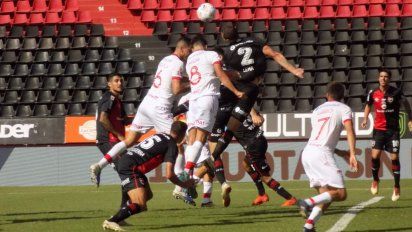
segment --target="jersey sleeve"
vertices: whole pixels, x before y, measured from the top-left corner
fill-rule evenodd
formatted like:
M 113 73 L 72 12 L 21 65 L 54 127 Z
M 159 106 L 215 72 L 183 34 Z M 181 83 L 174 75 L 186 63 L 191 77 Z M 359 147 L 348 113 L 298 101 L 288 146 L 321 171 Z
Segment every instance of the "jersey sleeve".
M 166 162 L 175 163 L 178 153 L 178 151 L 176 143 L 172 140 L 170 140 L 168 145 L 168 149 L 167 150 L 164 158 L 164 162 Z
M 374 90 L 370 90 L 367 96 L 366 103 L 366 104 L 370 106 L 371 105 L 372 105 L 374 100 L 373 98 L 373 94 Z
M 211 50 L 208 54 L 209 61 L 213 64 L 217 63 L 222 64 L 222 61 L 220 57 L 217 52 L 212 51 Z
M 183 64 L 180 60 L 179 62 L 175 62 L 175 64 L 171 70 L 171 75 L 173 80 L 178 79 L 176 80 L 180 80 L 182 78 L 183 68 Z
M 263 49 L 263 45 L 264 46 L 268 44 L 264 41 L 258 38 L 254 37 L 253 36 L 253 40 L 256 45 L 257 43 L 257 45 L 262 47 Z
M 349 120 L 352 120 L 352 114 L 353 114 L 351 109 L 348 107 L 346 107 L 342 109 L 342 124 Z
M 110 94 L 106 95 L 105 93 L 105 96 L 100 100 L 101 102 L 99 111 L 102 112 L 110 112 L 111 108 L 112 108 L 113 104 L 112 96 Z

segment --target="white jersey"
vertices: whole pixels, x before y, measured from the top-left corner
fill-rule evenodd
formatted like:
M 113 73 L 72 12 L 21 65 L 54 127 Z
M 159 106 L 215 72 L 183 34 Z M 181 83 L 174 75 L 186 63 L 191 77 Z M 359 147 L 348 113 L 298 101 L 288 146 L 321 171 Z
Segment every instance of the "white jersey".
M 343 128 L 343 123 L 347 120 L 352 120 L 352 112 L 350 108 L 346 105 L 340 102 L 334 101 L 328 101 L 317 107 L 314 111 L 311 118 L 312 130 L 310 138 L 308 142 L 308 146 L 314 146 L 331 151 L 335 149 L 340 137 L 340 134 Z
M 158 103 L 169 105 L 173 104 L 174 96 L 172 90 L 172 79 L 182 79 L 183 64 L 183 60 L 182 62 L 176 55 L 172 54 L 172 55 L 167 56 L 161 60 L 158 66 L 153 83 L 151 87 L 148 92 L 148 95 L 157 97 L 157 101 L 161 101 Z
M 214 64 L 221 61 L 219 55 L 213 51 L 209 51 L 201 50 L 194 52 L 188 57 L 186 67 L 186 72 L 188 73 L 191 86 L 191 99 L 195 99 L 202 96 L 213 95 L 220 95 L 220 82 L 214 71 Z

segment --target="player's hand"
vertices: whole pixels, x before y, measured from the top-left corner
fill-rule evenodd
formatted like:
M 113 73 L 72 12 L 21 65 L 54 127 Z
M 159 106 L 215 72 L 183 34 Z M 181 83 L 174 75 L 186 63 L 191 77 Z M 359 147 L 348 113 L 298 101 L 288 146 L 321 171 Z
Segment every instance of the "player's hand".
M 350 155 L 349 160 L 349 164 L 352 171 L 357 172 L 358 168 L 357 170 L 357 161 L 355 155 Z
M 181 187 L 184 188 L 189 188 L 194 186 L 196 182 L 194 179 L 190 179 L 182 183 Z
M 366 128 L 367 124 L 367 120 L 365 119 L 364 119 L 361 124 L 362 129 L 363 128 Z M 410 126 L 409 128 L 411 128 Z M 408 123 L 408 125 L 409 125 L 409 124 Z
M 296 68 L 292 73 L 294 75 L 298 77 L 299 78 L 304 78 L 303 73 L 304 75 L 304 69 L 300 68 Z
M 259 115 L 255 116 L 250 117 L 252 118 L 252 121 L 255 126 L 259 126 L 259 127 L 264 123 L 264 119 L 263 116 Z
M 408 123 L 408 127 L 410 132 L 412 132 L 412 121 L 411 119 Z
M 238 91 L 234 94 L 240 99 L 242 98 L 245 97 L 245 93 L 243 92 Z

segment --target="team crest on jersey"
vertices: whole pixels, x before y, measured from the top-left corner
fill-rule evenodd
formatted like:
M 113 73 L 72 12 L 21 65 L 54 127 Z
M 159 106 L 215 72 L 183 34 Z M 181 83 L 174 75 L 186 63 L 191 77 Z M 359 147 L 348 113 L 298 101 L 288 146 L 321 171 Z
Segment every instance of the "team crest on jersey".
M 112 95 L 111 94 L 110 98 L 113 102 L 115 99 L 116 98 Z
M 232 51 L 237 47 L 233 45 L 231 46 L 230 47 L 231 52 Z
M 389 103 L 392 103 L 394 99 L 392 98 L 394 97 L 388 97 L 387 100 Z
M 376 102 L 379 102 L 379 98 L 374 98 L 375 103 Z

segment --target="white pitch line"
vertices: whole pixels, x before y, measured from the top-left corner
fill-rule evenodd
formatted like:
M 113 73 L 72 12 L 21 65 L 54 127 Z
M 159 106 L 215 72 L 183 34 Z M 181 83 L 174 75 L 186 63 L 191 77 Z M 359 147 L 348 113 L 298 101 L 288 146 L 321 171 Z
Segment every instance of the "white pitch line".
M 326 232 L 339 232 L 344 230 L 352 220 L 356 217 L 357 213 L 358 213 L 363 210 L 366 206 L 376 203 L 383 199 L 385 197 L 379 196 L 381 197 L 375 197 L 367 201 L 363 202 L 362 202 L 348 209 L 346 213 L 336 222 L 332 228 L 331 228 Z

